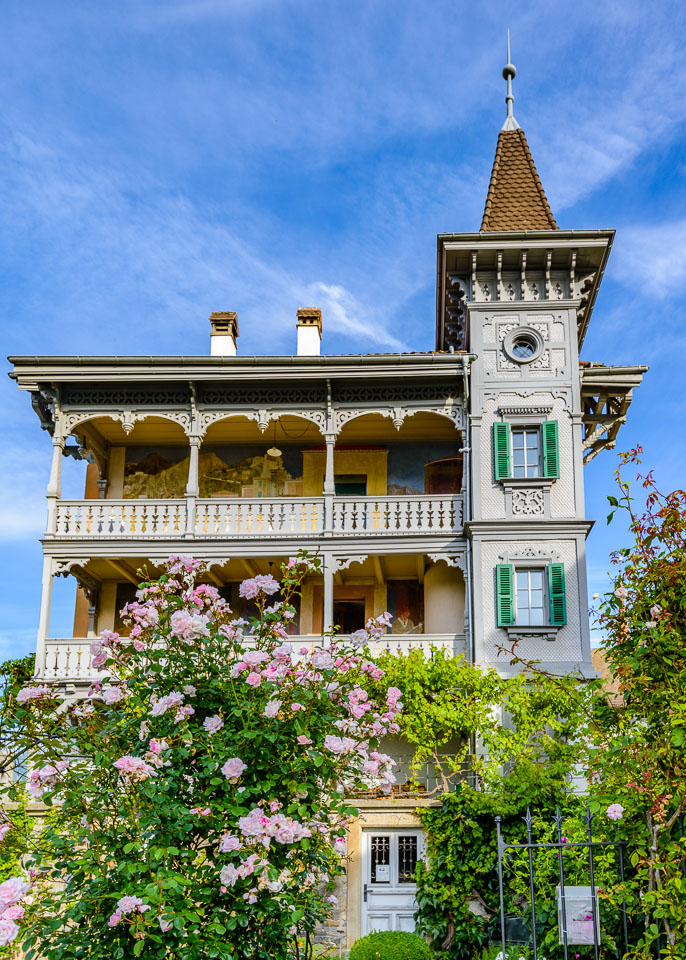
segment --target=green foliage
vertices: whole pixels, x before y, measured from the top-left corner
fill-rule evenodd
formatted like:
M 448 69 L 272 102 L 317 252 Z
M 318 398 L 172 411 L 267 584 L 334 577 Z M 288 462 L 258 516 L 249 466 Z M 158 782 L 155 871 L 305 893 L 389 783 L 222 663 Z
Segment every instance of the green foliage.
M 377 698 L 387 686 L 396 686 L 403 692 L 403 710 L 399 717 L 400 735 L 413 746 L 415 767 L 432 762 L 443 791 L 449 790 L 469 773 L 470 784 L 498 799 L 501 814 L 545 799 L 552 803 L 564 793 L 564 784 L 578 760 L 578 742 L 588 723 L 576 700 L 568 694 L 580 685 L 573 677 L 556 680 L 522 674 L 504 679 L 494 670 L 471 664 L 442 650 L 433 650 L 428 657 L 420 649 L 403 654 L 384 653 L 377 659 L 384 672 L 383 685 L 369 680 L 362 681 Z M 478 742 L 478 753 L 473 750 L 475 737 Z
M 388 931 L 372 933 L 356 941 L 350 952 L 349 960 L 431 960 L 432 953 L 427 943 L 417 934 L 399 931 Z
M 466 787 L 444 796 L 440 807 L 424 808 L 418 812 L 427 831 L 427 862 L 418 864 L 417 875 L 418 929 L 431 940 L 435 955 L 446 960 L 470 960 L 500 938 L 499 888 L 497 866 L 497 837 L 495 817 L 501 814 L 500 802 L 492 796 Z M 545 848 L 534 853 L 538 947 L 548 960 L 563 956 L 557 941 L 556 887 L 559 882 L 558 851 Z M 521 916 L 530 929 L 530 877 L 527 851 L 508 851 L 504 872 L 505 915 Z M 583 801 L 568 795 L 562 802 L 562 834 L 567 843 L 584 842 L 586 835 Z M 544 843 L 556 842 L 555 810 L 545 803 L 531 808 L 533 840 Z M 588 850 L 570 847 L 563 852 L 566 884 L 588 884 Z M 526 843 L 527 835 L 523 817 L 527 808 L 523 806 L 500 818 L 502 834 L 507 843 Z M 596 883 L 603 888 L 615 882 L 618 874 L 614 850 L 598 849 L 594 862 Z M 603 939 L 609 957 L 613 956 L 620 929 L 620 916 L 616 907 L 608 903 L 601 908 Z M 594 840 L 609 838 L 608 823 L 599 822 L 594 828 Z
M 659 937 L 667 957 L 686 957 L 686 885 L 681 868 L 686 852 L 679 821 L 686 810 L 686 492 L 660 493 L 651 474 L 638 474 L 646 504 L 639 508 L 621 468 L 628 464 L 640 467 L 640 448 L 621 455 L 621 464 L 616 476 L 619 496 L 607 498 L 613 508 L 608 521 L 618 512 L 627 518 L 633 543 L 613 553 L 614 583 L 601 604 L 598 621 L 605 635 L 604 651 L 616 693 L 599 704 L 588 766 L 592 773 L 593 809 L 604 812 L 610 804 L 621 804 L 624 814 L 617 826 L 632 844 L 631 862 L 637 872 L 638 886 L 613 890 L 614 898 L 626 897 L 630 911 L 645 918 L 643 935 L 632 957 L 651 957 Z

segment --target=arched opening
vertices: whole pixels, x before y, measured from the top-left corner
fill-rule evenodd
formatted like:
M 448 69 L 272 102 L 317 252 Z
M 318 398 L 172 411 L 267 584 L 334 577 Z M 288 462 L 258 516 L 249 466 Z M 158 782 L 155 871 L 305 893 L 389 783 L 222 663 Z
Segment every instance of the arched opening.
M 294 414 L 289 414 L 270 421 L 263 432 L 256 421 L 243 416 L 233 416 L 221 419 L 209 427 L 203 441 L 199 459 L 199 482 L 200 496 L 207 498 L 270 498 L 316 496 L 321 495 L 321 489 L 308 473 L 309 460 L 306 454 L 312 447 L 321 444 L 322 436 L 316 423 Z
M 419 411 L 406 417 L 398 430 L 390 418 L 373 412 L 354 418 L 344 425 L 337 438 L 334 454 L 334 479 L 338 495 L 397 496 L 424 494 L 458 494 L 462 487 L 462 438 L 453 421 L 439 414 Z M 322 453 L 317 467 L 323 475 L 324 461 Z

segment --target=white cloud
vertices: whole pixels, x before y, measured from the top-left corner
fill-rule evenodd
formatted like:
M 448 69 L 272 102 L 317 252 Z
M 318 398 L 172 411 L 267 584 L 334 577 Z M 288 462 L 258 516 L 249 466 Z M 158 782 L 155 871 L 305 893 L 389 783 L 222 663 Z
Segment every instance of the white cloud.
M 659 224 L 640 224 L 623 228 L 618 235 L 613 252 L 612 273 L 625 285 L 660 299 L 683 294 L 686 287 L 686 219 Z

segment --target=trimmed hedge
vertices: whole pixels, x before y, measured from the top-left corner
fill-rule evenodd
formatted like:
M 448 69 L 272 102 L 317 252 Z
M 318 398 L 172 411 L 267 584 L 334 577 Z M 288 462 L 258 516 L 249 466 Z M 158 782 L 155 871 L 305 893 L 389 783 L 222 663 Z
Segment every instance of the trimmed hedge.
M 351 950 L 348 960 L 430 960 L 432 955 L 428 944 L 418 934 L 398 931 L 388 931 L 372 933 L 356 941 Z

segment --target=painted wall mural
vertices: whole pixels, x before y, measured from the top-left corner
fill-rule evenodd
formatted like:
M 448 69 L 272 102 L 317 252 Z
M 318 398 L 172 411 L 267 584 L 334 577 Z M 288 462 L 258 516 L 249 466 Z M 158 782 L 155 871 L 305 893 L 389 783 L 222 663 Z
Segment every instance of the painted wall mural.
M 324 448 L 291 444 L 280 445 L 278 457 L 267 454 L 271 443 L 262 444 L 208 445 L 202 447 L 199 456 L 199 488 L 201 497 L 236 497 L 253 498 L 321 495 Z M 357 485 L 354 492 L 365 493 L 365 476 L 369 481 L 367 492 L 371 495 L 436 494 L 459 493 L 461 486 L 461 460 L 457 443 L 399 444 L 374 447 L 368 446 L 356 457 L 354 447 L 341 447 L 334 465 L 335 472 L 347 477 L 351 455 L 355 456 Z M 127 499 L 184 497 L 188 477 L 189 453 L 186 446 L 126 446 L 122 495 Z M 372 474 L 378 486 L 372 490 Z M 378 490 L 379 477 L 384 486 Z
M 415 633 L 420 634 L 424 632 L 424 587 L 416 580 L 389 580 L 387 586 L 387 609 L 392 614 L 391 634 L 402 634 Z

